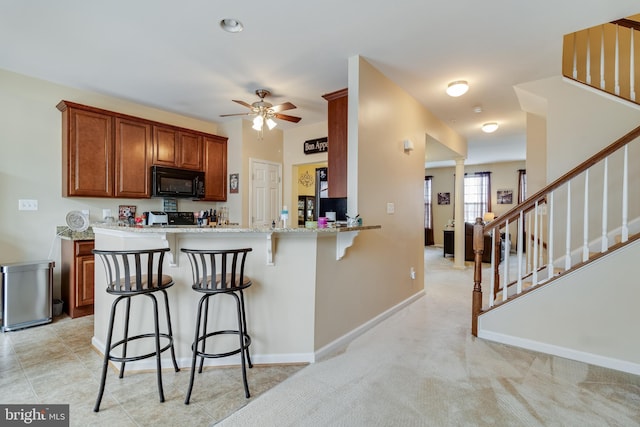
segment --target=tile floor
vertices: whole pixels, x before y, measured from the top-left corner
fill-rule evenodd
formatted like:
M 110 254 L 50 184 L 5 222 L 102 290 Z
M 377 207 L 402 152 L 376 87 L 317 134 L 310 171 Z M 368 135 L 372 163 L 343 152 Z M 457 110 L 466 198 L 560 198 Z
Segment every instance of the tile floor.
M 190 405 L 183 404 L 189 380 L 189 370 L 183 369 L 177 373 L 170 369 L 163 370 L 163 379 L 165 402 L 159 403 L 155 372 L 135 373 L 125 373 L 124 379 L 118 379 L 116 370 L 110 370 L 107 377 L 106 390 L 98 413 L 92 412 L 97 395 L 103 358 L 92 348 L 90 341 L 93 334 L 93 316 L 72 319 L 64 315 L 55 318 L 53 323 L 17 331 L 0 333 L 0 402 L 4 404 L 18 403 L 70 404 L 70 426 L 99 425 L 120 426 L 174 426 L 180 424 L 184 426 L 206 426 L 218 422 L 302 368 L 303 365 L 256 366 L 247 372 L 252 396 L 249 400 L 244 397 L 240 369 L 236 367 L 209 368 L 196 377 Z

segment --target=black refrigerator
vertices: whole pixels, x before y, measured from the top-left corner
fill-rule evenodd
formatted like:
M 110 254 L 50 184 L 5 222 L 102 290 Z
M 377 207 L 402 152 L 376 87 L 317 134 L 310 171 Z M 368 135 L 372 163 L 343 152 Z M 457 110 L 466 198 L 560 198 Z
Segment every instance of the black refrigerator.
M 328 171 L 326 167 L 316 169 L 316 207 L 314 220 L 317 220 L 318 216 L 326 216 L 326 212 L 336 212 L 336 221 L 346 221 L 347 207 L 347 198 L 328 198 Z

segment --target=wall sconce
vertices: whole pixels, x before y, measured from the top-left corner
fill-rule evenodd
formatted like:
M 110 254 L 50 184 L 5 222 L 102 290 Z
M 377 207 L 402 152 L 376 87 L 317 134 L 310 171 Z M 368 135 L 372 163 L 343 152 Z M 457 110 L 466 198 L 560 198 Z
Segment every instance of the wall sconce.
M 403 141 L 403 143 L 404 151 L 407 152 L 413 151 L 414 147 L 414 145 L 412 141 L 408 139 L 407 139 Z

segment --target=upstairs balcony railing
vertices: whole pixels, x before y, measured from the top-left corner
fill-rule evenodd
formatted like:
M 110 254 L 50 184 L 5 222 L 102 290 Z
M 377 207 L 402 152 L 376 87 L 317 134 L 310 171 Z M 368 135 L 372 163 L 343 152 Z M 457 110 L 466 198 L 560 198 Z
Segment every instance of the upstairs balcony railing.
M 472 333 L 477 336 L 477 318 L 481 313 L 539 287 L 640 237 L 640 199 L 638 193 L 640 186 L 640 126 L 590 158 L 507 212 L 486 225 L 478 218 L 474 227 L 474 284 L 472 310 Z M 493 252 L 491 259 L 488 296 L 483 299 L 483 270 L 488 269 L 482 262 L 485 233 L 492 237 Z
M 563 76 L 589 86 L 635 103 L 640 105 L 640 95 L 636 93 L 640 86 L 640 14 L 569 34 L 564 36 L 562 70 Z

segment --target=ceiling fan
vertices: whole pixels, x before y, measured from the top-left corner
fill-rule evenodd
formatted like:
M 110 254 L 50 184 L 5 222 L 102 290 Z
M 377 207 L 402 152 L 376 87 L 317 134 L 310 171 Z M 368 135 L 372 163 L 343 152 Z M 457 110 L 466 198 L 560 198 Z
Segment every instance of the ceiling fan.
M 254 92 L 261 99 L 251 104 L 240 100 L 233 100 L 233 101 L 250 109 L 251 111 L 246 113 L 226 114 L 219 117 L 223 117 L 249 115 L 255 115 L 253 122 L 253 129 L 261 132 L 265 123 L 270 130 L 273 129 L 277 124 L 274 119 L 280 119 L 296 123 L 300 121 L 300 117 L 293 116 L 280 113 L 280 112 L 297 108 L 293 103 L 287 102 L 275 106 L 270 103 L 265 101 L 264 98 L 270 95 L 270 91 L 263 89 L 259 89 Z

